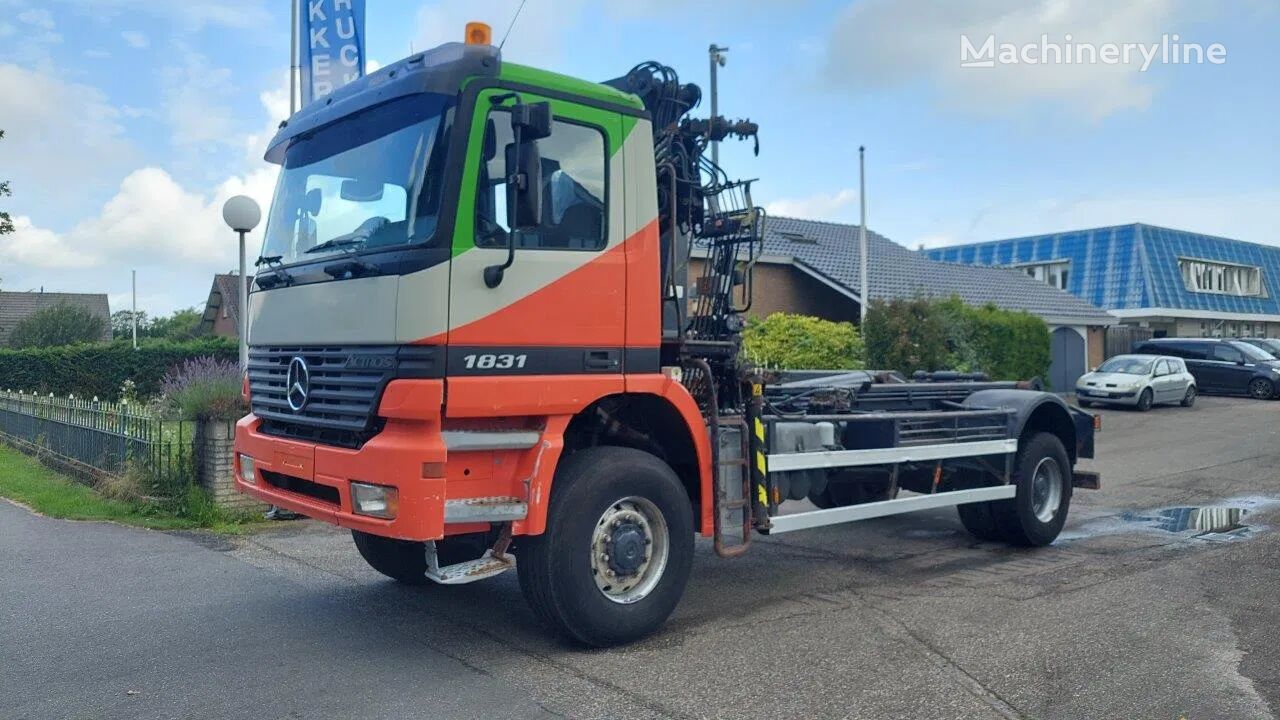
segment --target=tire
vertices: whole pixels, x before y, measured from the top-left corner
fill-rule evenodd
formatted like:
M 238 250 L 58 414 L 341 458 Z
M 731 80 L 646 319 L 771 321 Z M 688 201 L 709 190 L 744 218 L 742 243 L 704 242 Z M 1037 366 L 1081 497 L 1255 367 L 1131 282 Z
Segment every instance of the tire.
M 426 572 L 425 543 L 383 537 L 353 530 L 353 539 L 360 554 L 373 569 L 399 582 L 410 585 L 421 585 L 427 583 Z M 487 533 L 472 533 L 461 535 L 451 536 L 436 542 L 438 562 L 443 566 L 480 558 L 487 546 Z
M 1006 539 L 1001 528 L 996 523 L 992 508 L 994 500 L 956 505 L 957 513 L 961 522 L 967 531 L 978 540 L 1002 542 Z M 954 484 L 954 489 L 973 489 L 995 485 L 1000 481 L 989 473 L 969 469 L 961 471 Z
M 520 538 L 517 569 L 522 592 L 536 615 L 557 633 L 589 646 L 605 647 L 634 641 L 660 628 L 683 595 L 692 564 L 694 529 L 692 507 L 688 494 L 672 469 L 653 455 L 635 449 L 609 446 L 580 450 L 562 460 L 555 474 L 547 515 L 547 528 L 541 535 Z M 618 548 L 625 541 L 626 556 L 599 551 Z M 615 572 L 625 578 L 617 582 Z
M 1189 385 L 1184 397 L 1180 403 L 1182 407 L 1192 407 L 1196 401 L 1197 390 L 1194 385 Z
M 1080 408 L 1090 408 L 1094 405 L 1092 402 L 1087 400 L 1077 399 L 1077 403 Z
M 1137 410 L 1141 412 L 1147 412 L 1152 408 L 1153 402 L 1153 393 L 1150 388 L 1146 388 L 1142 392 L 1139 397 L 1136 407 Z
M 1248 392 L 1250 396 L 1255 399 L 1264 400 L 1271 399 L 1274 394 L 1274 387 L 1271 381 L 1264 378 L 1255 378 L 1248 384 Z
M 1013 499 L 991 502 L 992 516 L 1003 539 L 1010 544 L 1029 547 L 1049 545 L 1059 534 L 1065 522 L 1069 508 L 1072 487 L 1070 459 L 1060 440 L 1054 434 L 1041 432 L 1029 436 L 1023 443 L 1016 460 L 1014 482 L 1018 492 Z M 1041 477 L 1043 483 L 1037 496 L 1037 476 Z M 1052 502 L 1056 495 L 1057 503 Z

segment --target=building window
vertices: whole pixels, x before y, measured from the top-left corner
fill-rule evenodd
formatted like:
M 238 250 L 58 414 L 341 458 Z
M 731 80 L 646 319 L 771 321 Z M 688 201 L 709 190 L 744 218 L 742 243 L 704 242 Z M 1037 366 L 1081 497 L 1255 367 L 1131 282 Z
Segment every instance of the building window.
M 1065 261 L 1058 262 L 1024 265 L 1020 267 L 1028 276 L 1062 290 L 1066 290 L 1068 285 L 1069 262 Z
M 1240 296 L 1259 296 L 1263 294 L 1261 268 L 1188 258 L 1179 258 L 1179 267 L 1185 287 L 1192 292 L 1226 294 Z

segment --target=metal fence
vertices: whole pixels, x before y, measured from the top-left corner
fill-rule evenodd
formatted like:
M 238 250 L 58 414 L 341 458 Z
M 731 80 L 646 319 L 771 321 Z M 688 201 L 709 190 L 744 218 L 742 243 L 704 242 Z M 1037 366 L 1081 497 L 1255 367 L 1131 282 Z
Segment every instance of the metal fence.
M 159 491 L 180 487 L 192 479 L 194 470 L 193 453 L 194 425 L 189 422 L 160 420 L 137 404 L 104 402 L 98 400 L 0 391 L 0 435 L 17 445 L 46 454 L 86 479 L 95 479 L 103 475 L 122 476 L 134 465 L 146 471 Z

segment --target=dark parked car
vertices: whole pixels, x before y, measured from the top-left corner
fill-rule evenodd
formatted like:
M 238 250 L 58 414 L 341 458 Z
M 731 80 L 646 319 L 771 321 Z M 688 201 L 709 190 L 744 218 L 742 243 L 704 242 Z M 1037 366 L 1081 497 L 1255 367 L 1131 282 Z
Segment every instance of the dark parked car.
M 1280 398 L 1280 360 L 1265 350 L 1243 341 L 1232 339 L 1198 338 L 1160 338 L 1139 343 L 1133 351 L 1137 353 L 1170 355 L 1182 358 L 1193 376 L 1201 393 L 1242 394 L 1258 399 Z
M 1280 339 L 1270 338 L 1242 338 L 1241 341 L 1255 346 L 1280 359 Z

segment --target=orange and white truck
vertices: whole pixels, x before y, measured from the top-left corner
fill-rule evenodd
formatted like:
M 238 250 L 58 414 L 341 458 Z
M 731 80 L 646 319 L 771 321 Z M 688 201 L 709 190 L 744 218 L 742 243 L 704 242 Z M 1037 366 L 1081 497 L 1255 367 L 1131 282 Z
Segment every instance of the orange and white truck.
M 691 116 L 701 92 L 660 63 L 644 63 L 608 83 L 591 82 L 506 62 L 481 27 L 470 27 L 466 38 L 391 64 L 304 108 L 282 125 L 266 156 L 281 169 L 250 299 L 247 386 L 251 411 L 235 429 L 237 488 L 266 502 L 350 529 L 357 549 L 373 568 L 403 583 L 466 583 L 515 569 L 527 601 L 553 630 L 588 645 L 627 643 L 660 627 L 679 601 L 691 571 L 696 536 L 707 537 L 723 557 L 747 552 L 754 537 L 954 504 L 966 528 L 981 538 L 1037 547 L 1054 541 L 1065 521 L 1074 487 L 1097 487 L 1098 476 L 1075 468 L 1093 453 L 1094 419 L 1055 396 L 1010 383 L 972 381 L 887 382 L 872 373 L 811 370 L 766 373 L 749 366 L 741 351 L 741 333 L 766 216 L 751 200 L 750 182 L 733 181 L 703 153 L 710 142 L 757 134 L 753 123 Z

